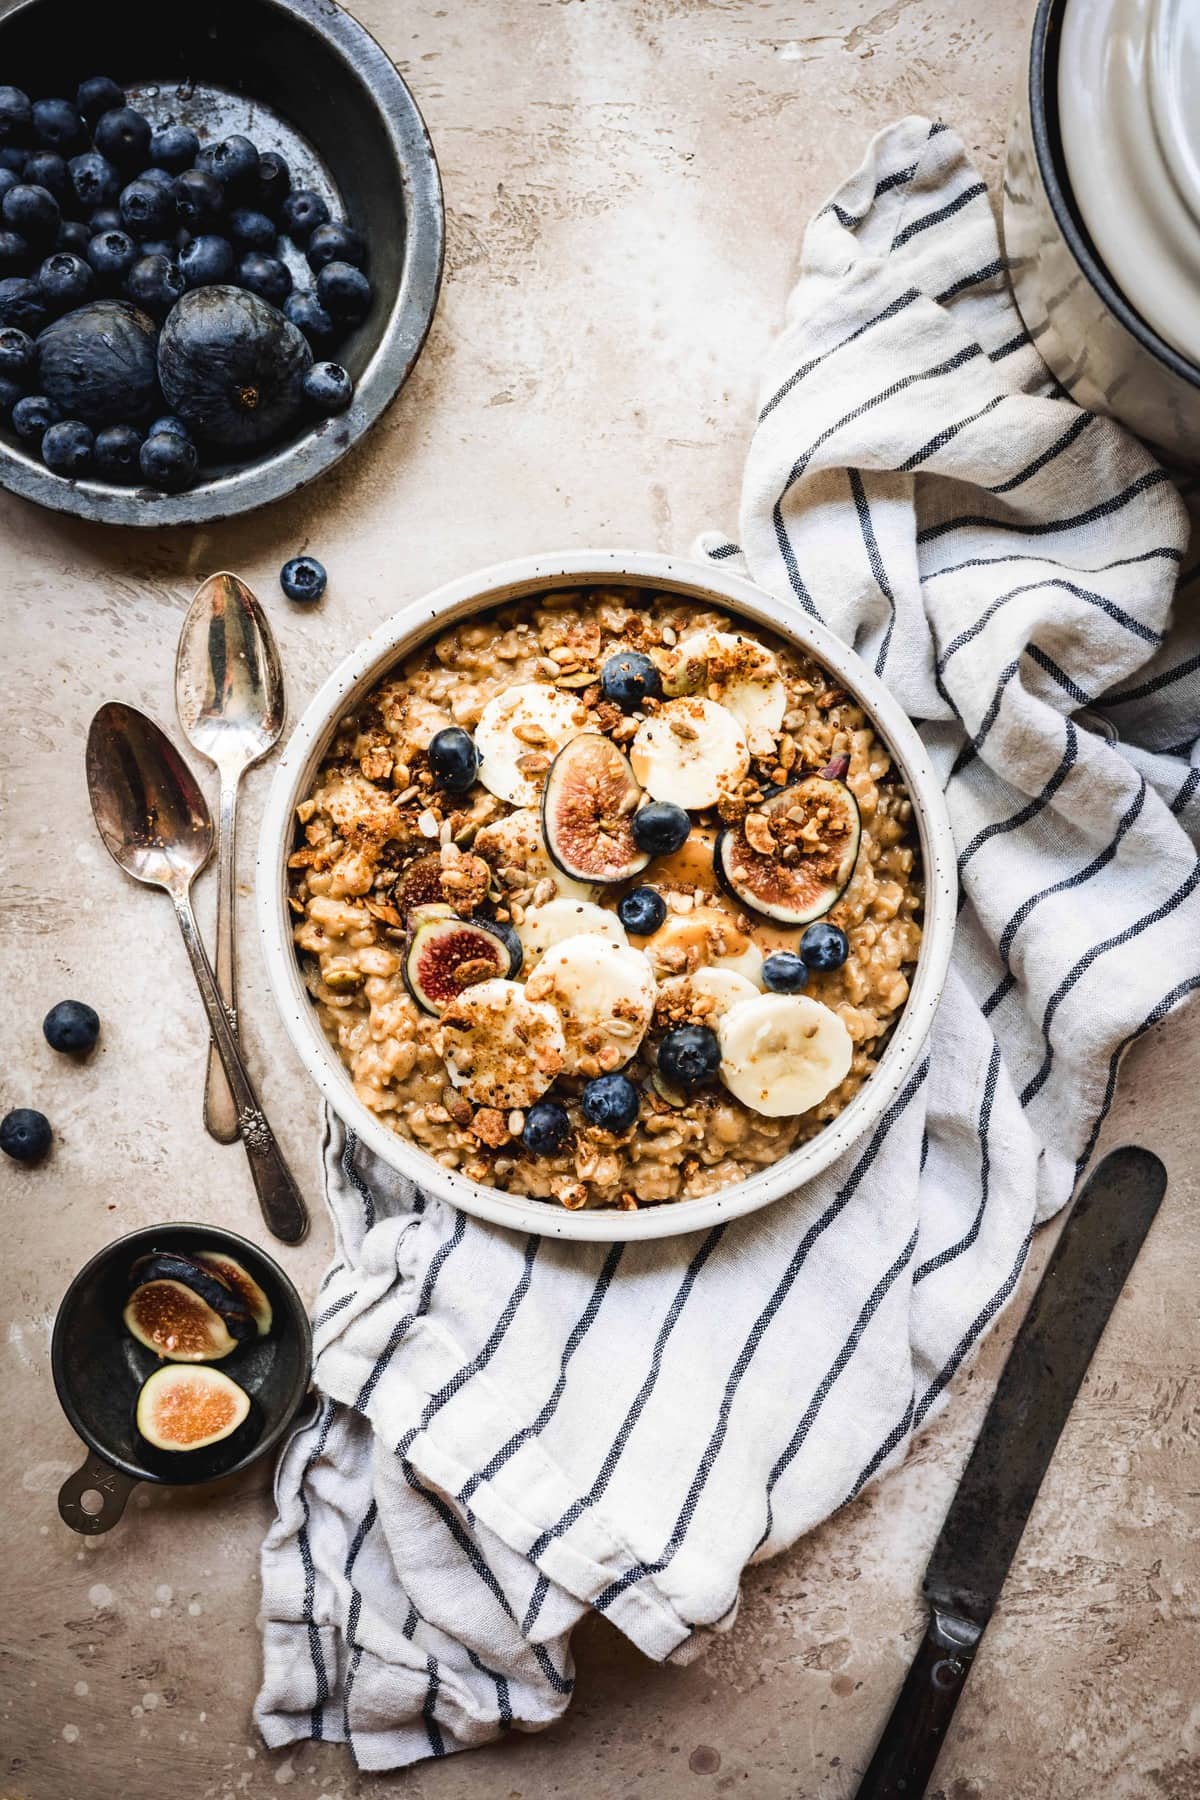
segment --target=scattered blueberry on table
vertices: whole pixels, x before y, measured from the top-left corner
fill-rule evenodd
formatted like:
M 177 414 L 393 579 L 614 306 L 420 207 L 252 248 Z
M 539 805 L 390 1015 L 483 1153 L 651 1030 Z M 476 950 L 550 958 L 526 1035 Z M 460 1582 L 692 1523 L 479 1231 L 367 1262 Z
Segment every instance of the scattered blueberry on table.
M 100 1028 L 99 1016 L 89 1004 L 74 1000 L 65 1000 L 56 1004 L 47 1014 L 43 1022 L 43 1032 L 50 1047 L 63 1054 L 82 1055 L 91 1050 L 98 1039 Z
M 373 297 L 365 239 L 312 189 L 296 188 L 286 158 L 241 134 L 203 145 L 192 129 L 172 120 L 155 128 L 110 77 L 83 80 L 74 99 L 36 99 L 13 86 L 0 86 L 0 418 L 59 475 L 149 484 L 174 493 L 197 481 L 205 452 L 218 461 L 248 456 L 302 423 L 344 412 L 353 397 L 353 381 L 341 364 L 323 359 L 366 315 Z M 228 442 L 227 421 L 211 396 L 220 385 L 223 341 L 202 337 L 182 359 L 176 317 L 180 301 L 205 289 L 251 293 L 278 322 L 250 343 L 238 334 L 237 382 L 248 412 L 256 408 L 259 386 L 272 400 L 235 445 Z M 165 398 L 173 414 L 185 414 L 188 451 L 164 446 L 150 420 Z M 130 351 L 150 381 L 136 380 L 115 413 L 110 395 Z M 127 324 L 116 349 L 109 344 L 115 303 L 135 314 L 145 341 L 139 350 Z M 69 320 L 70 354 L 43 355 L 42 334 Z M 298 289 L 284 254 L 302 253 L 309 271 Z M 307 587 L 292 598 L 315 599 L 321 590 Z
M 842 967 L 846 961 L 849 953 L 849 942 L 846 934 L 840 927 L 820 921 L 809 926 L 800 940 L 799 955 L 808 969 L 819 972 L 832 972 Z
M 9 1112 L 0 1123 L 0 1151 L 19 1162 L 33 1163 L 43 1158 L 49 1149 L 53 1135 L 51 1127 L 45 1115 L 31 1108 L 18 1108 Z
M 280 574 L 280 583 L 285 595 L 292 600 L 302 602 L 314 602 L 320 599 L 326 588 L 327 574 L 323 565 L 315 557 L 301 556 L 292 559 L 283 565 Z

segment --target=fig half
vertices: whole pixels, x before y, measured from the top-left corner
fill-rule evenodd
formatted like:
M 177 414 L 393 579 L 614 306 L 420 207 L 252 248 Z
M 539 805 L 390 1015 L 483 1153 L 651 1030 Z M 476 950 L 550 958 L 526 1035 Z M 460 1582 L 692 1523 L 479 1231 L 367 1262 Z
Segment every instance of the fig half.
M 196 1253 L 195 1260 L 212 1270 L 244 1305 L 254 1320 L 258 1336 L 266 1336 L 271 1330 L 273 1315 L 271 1304 L 264 1290 L 244 1266 L 233 1257 L 222 1251 L 202 1251 Z
M 211 1446 L 231 1436 L 247 1418 L 251 1406 L 248 1394 L 227 1375 L 217 1369 L 166 1367 L 153 1372 L 139 1391 L 136 1409 L 136 1427 L 144 1439 L 157 1449 L 172 1452 L 188 1452 Z
M 514 957 L 507 940 L 483 921 L 467 921 L 452 917 L 424 918 L 413 931 L 409 941 L 404 968 L 405 983 L 413 997 L 425 1011 L 438 1014 L 467 987 L 484 980 L 508 977 L 515 972 Z
M 175 1252 L 153 1252 L 134 1263 L 130 1271 L 131 1286 L 135 1288 L 156 1280 L 176 1281 L 191 1289 L 224 1320 L 230 1336 L 240 1342 L 255 1336 L 256 1326 L 249 1307 L 216 1270 L 206 1266 L 197 1259 Z
M 221 1315 L 189 1286 L 177 1280 L 162 1279 L 146 1282 L 135 1288 L 122 1314 L 126 1327 L 139 1342 L 166 1360 L 185 1363 L 200 1363 L 220 1360 L 235 1350 L 237 1342 Z
M 805 925 L 825 915 L 839 899 L 853 877 L 862 829 L 857 804 L 848 787 L 827 770 L 788 786 L 761 802 L 740 825 L 722 831 L 714 849 L 714 867 L 720 884 L 743 905 L 760 914 L 785 924 Z
M 542 832 L 551 860 L 567 875 L 581 882 L 614 883 L 632 878 L 649 864 L 650 854 L 639 849 L 633 838 L 632 818 L 643 796 L 628 759 L 616 745 L 599 733 L 586 733 L 569 741 L 558 753 L 547 774 L 542 801 Z

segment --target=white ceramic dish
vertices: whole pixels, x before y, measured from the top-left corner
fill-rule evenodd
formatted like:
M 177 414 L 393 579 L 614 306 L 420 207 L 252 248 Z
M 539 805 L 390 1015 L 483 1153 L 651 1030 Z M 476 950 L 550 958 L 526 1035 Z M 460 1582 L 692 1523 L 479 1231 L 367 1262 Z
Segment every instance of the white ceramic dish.
M 458 1208 L 515 1230 L 593 1241 L 663 1237 L 699 1229 L 756 1210 L 813 1178 L 874 1126 L 905 1082 L 922 1050 L 941 994 L 952 944 L 956 895 L 955 852 L 941 790 L 915 729 L 877 678 L 830 632 L 752 584 L 719 568 L 653 553 L 590 550 L 516 560 L 449 583 L 384 620 L 334 671 L 305 710 L 277 766 L 261 831 L 256 874 L 258 921 L 270 983 L 285 1027 L 306 1069 L 334 1110 L 383 1161 Z M 687 595 L 742 615 L 812 653 L 871 714 L 895 758 L 915 808 L 926 880 L 924 939 L 909 999 L 878 1067 L 844 1111 L 816 1137 L 759 1174 L 704 1198 L 626 1211 L 568 1209 L 473 1182 L 441 1166 L 378 1119 L 355 1097 L 348 1074 L 324 1036 L 302 981 L 286 899 L 286 860 L 293 844 L 294 808 L 304 796 L 338 722 L 391 667 L 456 620 L 545 589 L 628 583 Z

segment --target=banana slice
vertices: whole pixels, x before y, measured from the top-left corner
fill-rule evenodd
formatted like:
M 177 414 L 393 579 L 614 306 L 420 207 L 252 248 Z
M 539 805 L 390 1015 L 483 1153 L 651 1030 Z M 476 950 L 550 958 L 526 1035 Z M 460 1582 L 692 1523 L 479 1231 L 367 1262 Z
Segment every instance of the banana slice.
M 561 897 L 526 911 L 522 923 L 516 928 L 529 965 L 553 945 L 576 935 L 595 936 L 619 946 L 628 946 L 627 935 L 616 913 L 586 900 Z
M 722 1056 L 719 1073 L 727 1088 L 749 1108 L 769 1118 L 799 1115 L 819 1103 L 843 1081 L 851 1065 L 852 1039 L 838 1014 L 807 996 L 764 993 L 735 1005 L 720 1018 L 717 1027 Z
M 538 810 L 530 807 L 519 809 L 480 829 L 474 841 L 473 849 L 499 872 L 510 869 L 521 879 L 503 883 L 507 886 L 528 887 L 548 878 L 554 881 L 559 897 L 587 902 L 594 898 L 596 887 L 567 876 L 551 861 L 545 844 Z
M 451 1083 L 473 1103 L 503 1110 L 528 1107 L 543 1094 L 564 1066 L 566 1044 L 562 1022 L 553 1006 L 536 1002 L 521 984 L 501 978 L 491 978 L 467 987 L 442 1012 L 443 1054 Z
M 660 980 L 676 974 L 680 968 L 679 951 L 687 964 L 729 969 L 744 977 L 757 987 L 761 986 L 762 952 L 750 937 L 738 928 L 730 914 L 717 906 L 703 906 L 684 914 L 669 912 L 663 924 L 642 946 Z
M 531 806 L 538 800 L 551 762 L 563 745 L 586 729 L 590 715 L 578 695 L 541 683 L 526 683 L 506 689 L 485 704 L 475 731 L 475 745 L 480 757 L 479 780 L 492 794 L 517 806 Z
M 786 690 L 775 654 L 747 635 L 715 631 L 692 633 L 679 645 L 666 680 L 667 692 L 682 694 L 704 693 L 731 712 L 746 728 L 775 733 L 781 728 L 787 704 Z
M 659 984 L 657 1005 L 659 1013 L 674 1022 L 678 1020 L 715 1027 L 718 1018 L 738 1004 L 758 997 L 759 989 L 746 977 L 728 968 L 701 966 L 691 974 L 671 977 Z
M 637 781 L 656 799 L 694 810 L 714 805 L 722 796 L 734 792 L 749 770 L 750 754 L 741 724 L 728 709 L 702 697 L 687 697 L 669 701 L 640 725 L 631 747 L 630 758 Z
M 565 1064 L 567 1072 L 596 1075 L 620 1068 L 634 1055 L 649 1026 L 655 1007 L 656 984 L 648 962 L 641 952 L 586 933 L 566 939 L 548 949 L 526 983 L 526 995 L 533 1001 L 549 1003 L 561 1018 L 566 1043 Z

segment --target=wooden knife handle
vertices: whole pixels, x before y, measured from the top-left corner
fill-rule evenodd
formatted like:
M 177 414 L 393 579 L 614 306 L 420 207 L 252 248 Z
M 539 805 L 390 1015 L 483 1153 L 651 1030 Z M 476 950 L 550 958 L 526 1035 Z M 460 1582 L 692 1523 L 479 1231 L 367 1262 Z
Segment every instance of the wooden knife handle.
M 971 1621 L 933 1609 L 926 1632 L 857 1793 L 857 1800 L 919 1800 L 926 1790 L 983 1630 Z

